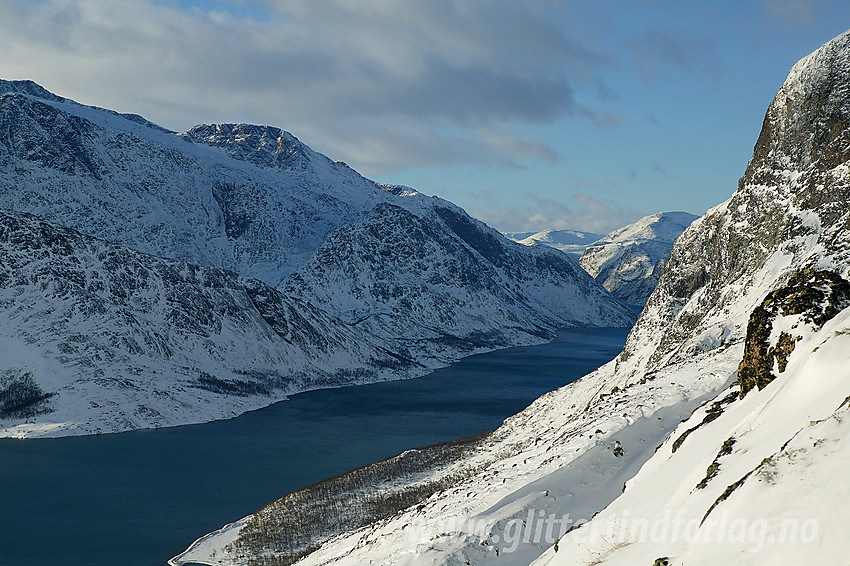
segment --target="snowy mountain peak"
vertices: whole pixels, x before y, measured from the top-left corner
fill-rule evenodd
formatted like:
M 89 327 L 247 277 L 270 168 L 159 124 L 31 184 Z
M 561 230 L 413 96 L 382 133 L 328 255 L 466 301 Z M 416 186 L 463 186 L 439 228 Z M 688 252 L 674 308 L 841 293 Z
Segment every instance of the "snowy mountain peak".
M 656 286 L 666 260 L 675 241 L 681 234 L 697 217 L 687 212 L 660 212 L 643 217 L 636 222 L 616 230 L 587 247 L 579 260 L 580 265 L 616 297 L 628 304 L 638 307 L 644 304 Z
M 309 149 L 292 134 L 279 128 L 268 126 L 241 124 L 198 124 L 182 135 L 196 142 L 223 148 L 233 157 L 251 162 L 262 167 L 272 167 L 284 169 L 305 168 L 309 160 Z
M 644 217 L 633 223 L 612 232 L 596 243 L 600 245 L 616 242 L 622 243 L 629 242 L 638 242 L 651 240 L 665 242 L 672 244 L 685 228 L 699 217 L 686 212 L 659 212 Z
M 0 94 L 13 93 L 18 93 L 36 97 L 46 100 L 57 102 L 66 100 L 50 92 L 36 83 L 30 80 L 14 80 L 12 81 L 0 79 Z
M 798 62 L 793 68 L 768 109 L 761 134 L 756 144 L 754 155 L 745 175 L 746 179 L 758 181 L 758 168 L 765 166 L 785 166 L 794 163 L 804 168 L 819 162 L 822 169 L 833 167 L 850 156 L 850 132 L 847 128 L 850 118 L 850 30 L 832 40 L 816 51 Z
M 549 245 L 556 245 L 560 244 L 569 245 L 579 245 L 591 243 L 599 239 L 602 235 L 588 232 L 566 229 L 549 229 L 536 232 L 505 232 L 504 236 L 529 246 L 535 243 L 541 243 Z

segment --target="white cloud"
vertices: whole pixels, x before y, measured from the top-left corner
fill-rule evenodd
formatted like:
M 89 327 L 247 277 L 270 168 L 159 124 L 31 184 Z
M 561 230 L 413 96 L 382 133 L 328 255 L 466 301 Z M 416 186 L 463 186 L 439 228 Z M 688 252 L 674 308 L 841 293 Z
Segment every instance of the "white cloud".
M 198 122 L 239 121 L 270 123 L 284 127 L 311 144 L 370 173 L 409 165 L 500 160 L 509 163 L 531 159 L 556 160 L 557 153 L 540 140 L 515 135 L 510 129 L 519 123 L 549 123 L 571 114 L 594 115 L 576 103 L 570 74 L 587 75 L 601 58 L 574 44 L 548 15 L 546 3 L 472 0 L 439 1 L 425 0 L 364 1 L 350 0 L 297 0 L 256 2 L 221 0 L 206 12 L 175 0 L 43 0 L 39 2 L 0 1 L 1 77 L 33 79 L 55 93 L 87 103 L 141 114 L 171 129 L 185 129 Z
M 527 194 L 524 205 L 514 207 L 510 210 L 503 208 L 498 211 L 494 211 L 486 206 L 487 199 L 493 195 L 482 195 L 482 209 L 472 209 L 470 213 L 502 231 L 538 231 L 546 229 L 575 229 L 604 234 L 637 220 L 644 215 L 634 210 L 620 205 L 610 200 L 597 198 L 582 192 L 570 196 L 564 202 Z

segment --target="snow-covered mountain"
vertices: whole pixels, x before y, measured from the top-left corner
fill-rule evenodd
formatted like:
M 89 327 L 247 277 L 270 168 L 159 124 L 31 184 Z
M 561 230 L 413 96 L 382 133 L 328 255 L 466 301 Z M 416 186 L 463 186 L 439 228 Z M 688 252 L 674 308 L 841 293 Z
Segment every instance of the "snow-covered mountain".
M 688 226 L 699 217 L 685 212 L 661 212 L 642 218 L 636 222 L 614 231 L 587 246 L 579 260 L 579 264 L 617 298 L 626 304 L 642 307 L 654 289 L 675 241 Z
M 588 232 L 562 229 L 549 229 L 544 231 L 534 232 L 508 232 L 504 234 L 508 238 L 528 246 L 543 244 L 559 250 L 572 256 L 577 260 L 588 246 L 602 238 L 602 235 Z
M 77 362 L 60 351 L 82 335 L 104 329 L 110 315 L 74 304 L 66 308 L 86 316 L 64 315 L 67 285 L 79 285 L 85 293 L 102 291 L 96 272 L 104 267 L 99 253 L 87 256 L 74 245 L 63 249 L 64 255 L 33 249 L 43 269 L 13 288 L 0 288 L 9 298 L 2 308 L 8 345 L 19 337 L 50 358 L 59 347 L 62 383 L 33 372 L 25 388 L 50 396 L 55 412 L 28 417 L 37 424 L 66 419 L 59 428 L 32 427 L 0 416 L 2 435 L 64 434 L 210 420 L 274 402 L 291 391 L 392 377 L 409 377 L 477 351 L 549 340 L 555 327 L 577 325 L 628 326 L 634 317 L 587 275 L 554 250 L 534 250 L 509 241 L 447 201 L 425 196 L 405 187 L 380 185 L 317 153 L 280 128 L 239 124 L 200 125 L 178 135 L 136 116 L 82 105 L 52 94 L 30 81 L 0 81 L 0 207 L 12 218 L 20 212 L 99 241 L 115 254 L 151 254 L 135 262 L 154 265 L 156 256 L 181 263 L 180 271 L 218 274 L 237 295 L 259 287 L 275 303 L 274 312 L 310 312 L 309 323 L 292 326 L 289 351 L 272 335 L 273 344 L 251 348 L 253 336 L 269 330 L 242 328 L 215 315 L 203 344 L 165 349 L 161 342 L 132 345 L 107 336 L 124 332 L 119 321 L 100 337 L 101 358 Z M 138 363 L 154 372 L 135 383 L 139 398 L 167 388 L 162 384 L 172 378 L 174 388 L 184 387 L 197 369 L 225 382 L 238 370 L 283 376 L 273 384 L 232 391 L 226 386 L 217 387 L 220 400 L 186 400 L 187 410 L 176 412 L 170 401 L 126 418 L 132 387 L 92 393 L 101 373 L 121 376 L 129 367 L 120 363 L 128 353 L 145 358 Z M 208 316 L 201 308 L 174 319 L 167 306 L 129 305 L 128 324 L 141 319 L 154 335 L 184 340 L 185 328 Z M 28 362 L 0 356 L 0 395 L 16 390 Z M 225 309 L 227 316 L 253 321 L 262 309 L 243 298 Z M 82 380 L 88 383 L 85 394 L 99 401 L 74 404 L 78 413 L 71 417 L 69 386 Z M 167 303 L 187 282 L 167 278 L 151 284 Z M 232 367 L 216 363 L 228 348 L 253 354 L 235 357 Z M 26 299 L 43 314 L 34 326 L 20 301 Z M 98 300 L 109 302 L 122 291 L 115 284 Z M 0 261 L 11 265 L 14 246 L 5 247 Z M 387 354 L 407 367 L 383 368 Z M 15 257 L 14 264 L 32 266 L 35 258 Z M 347 363 L 356 378 L 339 377 Z M 28 286 L 38 286 L 40 294 L 28 296 Z M 245 334 L 234 342 L 229 332 Z M 385 350 L 379 357 L 376 339 Z M 207 367 L 222 369 L 218 376 Z
M 735 195 L 689 226 L 676 242 L 659 281 L 619 357 L 580 380 L 542 397 L 487 437 L 465 440 L 460 448 L 435 447 L 401 455 L 379 467 L 335 479 L 332 487 L 343 490 L 345 504 L 321 507 L 327 496 L 319 485 L 277 501 L 258 512 L 200 540 L 172 563 L 237 564 L 258 556 L 306 565 L 405 564 L 665 565 L 704 564 L 836 564 L 846 559 L 848 481 L 850 382 L 850 122 L 850 32 L 846 32 L 794 66 L 768 110 L 754 153 Z M 325 522 L 309 521 L 293 532 L 285 518 L 316 507 L 326 509 Z M 369 515 L 348 516 L 333 509 L 362 509 Z
M 343 165 L 314 152 L 287 133 L 276 128 L 242 125 L 198 126 L 179 136 L 139 119 L 53 97 L 43 98 L 43 89 L 32 83 L 0 83 L 0 92 L 12 85 L 18 92 L 0 97 L 0 127 L 6 134 L 0 142 L 0 207 L 37 215 L 80 232 L 145 252 L 197 264 L 229 269 L 276 287 L 307 259 L 329 233 L 341 226 L 361 219 L 379 202 L 399 201 L 414 209 L 427 199 L 397 197 Z
M 605 236 L 572 230 L 547 230 L 535 233 L 529 232 L 516 232 L 504 233 L 508 238 L 528 246 L 543 245 L 557 249 L 573 257 L 583 269 L 600 282 L 616 298 L 639 311 L 653 291 L 676 239 L 698 217 L 685 212 L 660 212 L 643 218 L 638 221 L 616 230 Z
M 545 248 L 529 248 L 505 241 L 495 230 L 465 214 L 461 209 L 443 200 L 418 216 L 399 206 L 384 204 L 375 207 L 364 222 L 341 228 L 329 236 L 307 263 L 292 276 L 284 288 L 289 294 L 309 301 L 350 323 L 386 339 L 410 335 L 410 327 L 422 329 L 415 340 L 406 342 L 412 352 L 433 352 L 436 357 L 459 351 L 486 349 L 528 340 L 527 335 L 537 326 L 542 337 L 550 327 L 595 324 L 615 326 L 625 322 L 622 311 L 611 307 L 610 297 L 575 264 L 558 251 Z
M 286 296 L 256 280 L 239 279 L 236 273 L 159 258 L 104 242 L 26 214 L 0 210 L 0 409 L 0 436 L 21 436 L 86 434 L 199 422 L 229 417 L 306 389 L 405 377 L 424 373 L 427 368 L 384 347 L 376 338 L 331 316 L 305 302 Z

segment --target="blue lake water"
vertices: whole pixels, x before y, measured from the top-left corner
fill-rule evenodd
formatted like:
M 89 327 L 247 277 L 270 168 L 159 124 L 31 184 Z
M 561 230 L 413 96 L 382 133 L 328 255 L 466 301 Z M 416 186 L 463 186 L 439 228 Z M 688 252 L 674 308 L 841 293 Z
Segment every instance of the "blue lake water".
M 163 429 L 97 436 L 26 440 L 0 439 L 0 565 L 9 566 L 164 566 L 167 559 L 183 551 L 196 538 L 248 514 L 289 491 L 411 448 L 493 430 L 542 394 L 574 380 L 613 358 L 622 348 L 628 329 L 576 329 L 560 330 L 558 341 L 538 346 L 513 348 L 471 357 L 418 379 L 303 393 L 281 403 L 225 421 Z

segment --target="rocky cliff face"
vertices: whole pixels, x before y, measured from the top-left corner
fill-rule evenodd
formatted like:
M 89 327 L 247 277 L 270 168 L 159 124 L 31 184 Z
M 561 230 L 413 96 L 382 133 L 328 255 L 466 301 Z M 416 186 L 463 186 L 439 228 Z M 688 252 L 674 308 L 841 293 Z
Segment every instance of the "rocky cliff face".
M 850 282 L 829 271 L 815 271 L 809 267 L 793 275 L 785 286 L 771 292 L 752 313 L 748 323 L 743 357 L 737 372 L 741 398 L 755 388 L 761 390 L 776 378 L 776 374 L 784 372 L 797 343 L 805 333 L 820 330 L 824 324 L 850 305 Z
M 850 215 L 846 204 L 850 195 L 850 173 L 847 167 L 850 99 L 847 95 L 848 35 L 843 35 L 796 64 L 768 109 L 752 158 L 732 199 L 710 210 L 685 231 L 672 250 L 668 265 L 626 345 L 623 362 L 629 362 L 634 377 L 673 361 L 743 339 L 748 315 L 773 287 L 786 281 L 794 271 L 804 267 L 830 269 L 846 277 L 850 258 Z

